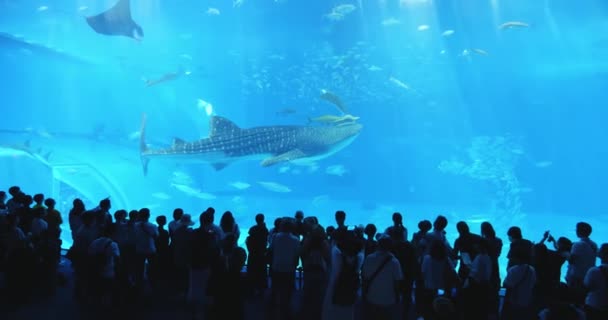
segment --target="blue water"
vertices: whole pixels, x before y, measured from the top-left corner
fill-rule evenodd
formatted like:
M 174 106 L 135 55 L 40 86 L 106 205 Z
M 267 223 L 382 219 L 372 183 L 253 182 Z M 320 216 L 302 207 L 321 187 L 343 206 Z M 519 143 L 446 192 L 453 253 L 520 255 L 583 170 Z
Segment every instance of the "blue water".
M 114 209 L 150 207 L 154 215 L 168 215 L 179 205 L 195 217 L 208 206 L 232 211 L 243 229 L 253 224 L 253 215 L 264 211 L 269 222 L 277 216 L 290 216 L 298 209 L 319 217 L 323 224 L 332 224 L 335 210 L 346 209 L 348 224 L 376 223 L 381 229 L 389 225 L 391 212 L 401 211 L 411 232 L 419 220 L 445 214 L 450 219 L 449 238 L 454 239 L 456 221 L 467 220 L 475 231 L 483 220 L 492 221 L 503 239 L 508 226 L 522 225 L 525 237 L 538 240 L 545 230 L 575 239 L 574 224 L 582 219 L 595 225 L 592 237 L 599 242 L 608 241 L 605 191 L 608 187 L 606 105 L 608 77 L 608 4 L 601 0 L 567 1 L 563 0 L 461 1 L 400 0 L 370 1 L 266 1 L 243 0 L 239 7 L 229 1 L 131 0 L 132 18 L 144 28 L 144 41 L 96 34 L 82 18 L 110 8 L 116 1 L 4 1 L 0 2 L 0 78 L 2 101 L 0 180 L 3 190 L 16 183 L 29 193 L 41 192 L 57 199 L 65 219 L 74 197 L 81 197 L 90 209 L 102 198 L 110 195 Z M 148 175 L 144 177 L 139 156 L 138 132 L 143 112 L 147 114 L 147 142 L 154 147 L 168 147 L 175 136 L 190 141 L 208 136 L 210 114 L 224 116 L 244 128 L 266 125 L 308 125 L 308 117 L 339 114 L 335 107 L 319 97 L 323 88 L 339 96 L 364 129 L 347 148 L 313 165 L 299 166 L 289 163 L 262 168 L 257 160 L 235 162 L 220 172 L 205 164 L 188 164 L 178 161 L 151 161 Z M 143 81 L 178 71 L 189 74 L 148 88 Z M 291 190 L 281 193 L 265 189 L 259 182 L 273 182 Z M 498 29 L 507 21 L 524 21 L 529 27 Z M 62 236 L 66 247 L 72 243 L 65 224 Z M 355 6 L 352 12 L 333 9 L 342 4 Z M 294 109 L 295 114 L 282 114 L 283 109 Z

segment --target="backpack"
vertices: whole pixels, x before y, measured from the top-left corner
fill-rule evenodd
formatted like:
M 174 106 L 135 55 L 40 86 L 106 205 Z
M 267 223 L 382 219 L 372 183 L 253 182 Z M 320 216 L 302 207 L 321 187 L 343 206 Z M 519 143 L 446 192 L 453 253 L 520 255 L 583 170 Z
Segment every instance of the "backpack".
M 598 267 L 602 275 L 604 276 L 605 280 L 605 285 L 608 289 L 608 267 L 607 267 L 602 266 Z
M 204 269 L 211 266 L 215 261 L 219 255 L 219 245 L 217 242 L 215 234 L 211 230 L 207 230 L 200 228 L 193 231 L 191 235 L 191 267 L 194 269 Z
M 307 254 L 303 262 L 304 271 L 319 271 L 324 272 L 327 268 L 327 264 L 323 255 L 321 248 L 312 248 Z
M 349 262 L 346 256 L 342 252 L 342 267 L 338 275 L 334 288 L 334 293 L 332 299 L 332 304 L 340 306 L 352 306 L 355 302 L 357 298 L 357 292 L 360 286 L 360 275 L 358 269 L 357 259 L 349 259 L 353 262 Z
M 89 269 L 92 275 L 97 276 L 101 275 L 102 271 L 106 266 L 108 262 L 109 258 L 108 250 L 113 242 L 111 239 L 107 239 L 104 245 L 102 250 L 96 252 L 90 255 L 89 260 Z

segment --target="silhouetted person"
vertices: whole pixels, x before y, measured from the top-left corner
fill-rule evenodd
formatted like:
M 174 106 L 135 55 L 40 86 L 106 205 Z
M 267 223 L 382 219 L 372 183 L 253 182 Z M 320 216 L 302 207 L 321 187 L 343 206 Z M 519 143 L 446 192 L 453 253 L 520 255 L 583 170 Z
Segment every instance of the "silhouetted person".
M 531 257 L 531 248 L 525 245 L 512 245 L 510 252 L 510 259 L 512 266 L 508 269 L 503 286 L 507 289 L 501 314 L 501 320 L 528 320 L 535 319 L 535 311 L 533 307 L 534 297 L 534 287 L 536 283 L 537 276 L 534 268 L 530 265 Z
M 150 212 L 148 208 L 142 208 L 139 212 L 139 222 L 136 223 L 135 228 L 135 255 L 136 259 L 135 261 L 136 265 L 135 284 L 138 294 L 142 294 L 144 289 L 144 280 L 147 273 L 146 270 L 146 262 L 153 264 L 156 252 L 157 252 L 155 242 L 159 235 L 158 230 L 155 225 L 149 222 Z
M 247 274 L 249 278 L 249 282 L 252 287 L 254 295 L 262 294 L 267 287 L 266 257 L 269 231 L 266 226 L 264 215 L 260 213 L 255 216 L 256 224 L 250 228 L 246 241 L 246 245 L 249 253 L 247 268 Z
M 424 248 L 424 240 L 429 231 L 432 229 L 432 223 L 428 220 L 423 220 L 418 223 L 419 230 L 413 234 L 412 240 L 412 244 L 416 249 L 417 255 L 421 261 L 421 258 L 426 251 L 426 248 Z
M 434 314 L 433 307 L 433 302 L 437 296 L 445 295 L 446 297 L 451 298 L 451 292 L 453 288 L 457 287 L 459 280 L 453 262 L 449 259 L 448 252 L 444 241 L 440 239 L 435 239 L 430 243 L 429 252 L 423 258 L 421 267 L 422 277 L 422 283 L 424 290 L 420 296 L 421 300 L 417 301 L 420 313 L 425 319 L 430 317 Z M 443 294 L 438 293 L 443 291 Z
M 331 272 L 329 278 L 328 285 L 324 301 L 322 318 L 323 320 L 342 319 L 353 319 L 354 315 L 354 306 L 358 296 L 358 291 L 360 288 L 360 269 L 364 258 L 362 250 L 364 244 L 358 239 L 353 230 L 348 230 L 335 239 L 336 244 L 332 247 L 331 260 Z
M 8 189 L 8 193 L 12 196 L 11 197 L 7 202 L 6 205 L 9 212 L 10 213 L 16 213 L 16 209 L 24 205 L 20 198 L 22 194 L 20 187 L 16 186 L 13 186 Z
M 566 285 L 562 283 L 556 287 L 551 295 L 552 297 L 548 305 L 539 312 L 538 320 L 594 320 L 585 316 L 585 312 L 575 305 L 571 303 L 570 294 Z
M 377 227 L 373 224 L 369 224 L 365 226 L 364 232 L 367 238 L 366 237 L 365 244 L 365 249 L 364 253 L 366 257 L 370 254 L 374 253 L 376 251 L 378 244 L 376 240 L 375 241 L 375 236 L 377 232 Z
M 540 242 L 534 246 L 534 267 L 537 273 L 537 281 L 535 290 L 537 299 L 541 306 L 546 306 L 549 300 L 553 299 L 555 294 L 560 287 L 561 277 L 561 270 L 563 265 L 566 261 L 572 246 L 572 242 L 566 238 L 562 237 L 556 241 L 547 230 Z M 555 250 L 548 249 L 545 243 L 547 241 L 553 244 Z
M 584 281 L 584 285 L 587 290 L 587 293 L 585 301 L 585 308 L 588 320 L 593 320 L 608 319 L 608 242 L 601 245 L 598 254 L 602 265 L 595 267 L 591 267 L 587 272 Z
M 184 293 L 188 290 L 189 276 L 189 265 L 192 254 L 192 244 L 191 237 L 193 222 L 190 214 L 183 214 L 180 219 L 179 224 L 175 228 L 171 240 L 171 250 L 173 255 L 172 259 L 173 265 L 173 280 L 177 293 Z M 201 227 L 207 227 L 206 223 L 202 223 Z M 203 214 L 200 219 L 208 217 Z
M 42 208 L 45 209 L 45 208 L 43 204 L 45 198 L 43 194 L 36 194 L 33 196 L 34 206 L 33 205 L 32 209 Z
M 95 216 L 92 212 L 88 211 L 82 214 L 82 225 L 76 234 L 73 245 L 73 254 L 72 263 L 75 273 L 75 296 L 80 299 L 86 298 L 88 287 L 88 273 L 87 262 L 88 248 L 93 241 L 98 238 L 100 234 L 98 229 L 94 225 Z
M 340 237 L 342 237 L 346 234 L 347 230 L 347 226 L 345 224 L 346 217 L 346 213 L 344 211 L 340 210 L 336 211 L 335 215 L 336 227 L 334 233 L 333 231 L 332 237 L 335 242 L 334 244 L 340 241 Z
M 105 198 L 99 202 L 99 206 L 92 210 L 90 210 L 94 213 L 95 219 L 95 225 L 99 228 L 101 232 L 105 226 L 112 223 L 112 215 L 108 212 L 111 208 L 111 202 L 109 198 Z
M 471 261 L 461 260 L 461 263 L 466 264 L 468 270 L 461 293 L 460 306 L 465 319 L 476 320 L 487 320 L 490 313 L 489 307 L 493 304 L 494 297 L 492 295 L 496 294 L 491 284 L 492 274 L 492 261 L 489 255 L 489 242 L 485 239 L 480 238 L 478 241 L 475 241 L 473 250 L 477 253 Z M 494 314 L 494 309 L 490 311 Z
M 247 257 L 246 251 L 236 244 L 236 236 L 232 233 L 223 238 L 221 246 L 222 250 L 219 260 L 218 268 L 215 268 L 213 276 L 218 278 L 218 281 L 221 285 L 221 290 L 216 290 L 214 294 L 215 308 L 215 319 L 227 319 L 242 320 L 244 317 L 244 302 L 245 298 L 244 291 L 244 284 L 241 275 L 241 271 L 245 264 Z
M 179 226 L 179 222 L 184 213 L 183 209 L 179 208 L 175 208 L 173 212 L 173 219 L 170 223 L 169 221 L 168 229 L 170 237 L 172 237 L 174 232 Z
M 220 243 L 217 241 L 218 237 L 215 233 L 215 229 L 210 226 L 213 224 L 213 213 L 207 210 L 199 216 L 200 227 L 193 230 L 188 227 L 191 223 L 189 214 L 184 214 L 180 220 L 180 226 L 176 230 L 176 236 L 189 234 L 189 243 L 185 248 L 189 248 L 189 263 L 187 293 L 188 302 L 191 304 L 194 318 L 201 312 L 205 313 L 205 305 L 207 301 L 207 295 L 213 296 L 220 289 L 219 274 L 221 267 L 219 264 L 219 258 L 221 251 Z M 230 287 L 220 288 L 229 291 Z
M 512 256 L 516 249 L 519 253 L 518 262 L 520 263 L 531 264 L 531 261 L 533 253 L 533 246 L 532 242 L 528 240 L 523 238 L 521 229 L 515 226 L 508 229 L 507 234 L 511 243 L 509 251 L 507 255 L 508 262 L 507 269 L 513 266 L 515 262 L 514 261 Z M 525 258 L 530 260 L 520 260 Z
M 374 253 L 366 257 L 363 263 L 361 271 L 361 276 L 363 285 L 362 289 L 363 311 L 363 318 L 371 320 L 380 319 L 388 320 L 393 319 L 393 315 L 399 302 L 403 284 L 403 274 L 401 265 L 392 252 L 394 243 L 405 242 L 405 239 L 398 240 L 404 236 L 401 234 L 392 239 L 387 235 L 382 235 L 378 241 L 378 250 Z M 411 301 L 411 290 L 409 292 Z
M 271 276 L 272 282 L 271 291 L 273 311 L 273 318 L 282 319 L 291 319 L 290 311 L 291 299 L 294 289 L 295 283 L 295 272 L 298 262 L 300 254 L 300 241 L 293 233 L 296 224 L 286 218 L 282 223 L 280 232 L 275 235 L 269 249 L 271 253 Z
M 172 261 L 169 250 L 169 232 L 164 228 L 167 222 L 166 216 L 160 214 L 156 219 L 158 234 L 158 238 L 155 239 L 155 245 L 157 250 L 153 265 L 150 265 L 151 277 L 150 276 L 151 283 L 156 289 L 163 285 L 168 274 L 170 272 L 169 267 Z
M 296 236 L 300 237 L 300 239 L 305 235 L 304 224 L 303 219 L 304 221 L 304 212 L 300 210 L 297 210 L 294 216 L 295 222 L 295 232 Z
M 112 239 L 116 226 L 112 224 L 108 224 L 104 229 L 99 237 L 90 244 L 88 248 L 88 254 L 89 292 L 94 304 L 112 307 L 117 289 L 116 274 L 116 264 L 120 256 L 120 252 L 118 244 Z
M 274 236 L 279 233 L 281 229 L 281 225 L 283 220 L 282 218 L 276 218 L 273 223 L 273 229 L 272 227 L 269 231 L 268 242 L 268 246 L 271 246 Z
M 487 242 L 488 256 L 490 257 L 492 265 L 490 280 L 490 285 L 488 313 L 491 315 L 498 314 L 499 310 L 499 291 L 501 287 L 500 269 L 498 260 L 502 252 L 503 243 L 501 239 L 496 236 L 496 233 L 492 225 L 488 221 L 481 223 L 481 236 Z
M 471 233 L 469 227 L 465 221 L 459 221 L 456 226 L 459 236 L 454 243 L 454 254 L 460 258 L 458 273 L 459 277 L 464 280 L 468 277 L 469 267 L 475 257 L 477 253 L 476 251 L 482 238 L 478 235 Z
M 397 239 L 400 241 L 404 241 L 408 240 L 408 234 L 407 229 L 403 224 L 403 218 L 400 212 L 395 212 L 392 216 L 393 225 L 387 228 L 385 232 L 385 234 L 390 235 L 392 239 Z
M 48 229 L 51 236 L 58 239 L 61 233 L 61 227 L 60 227 L 63 222 L 60 212 L 55 208 L 56 202 L 53 198 L 47 198 L 44 202 L 46 208 L 46 214 L 44 218 L 48 225 Z
M 596 265 L 596 259 L 598 251 L 598 245 L 589 238 L 592 232 L 592 226 L 584 222 L 579 222 L 576 226 L 576 233 L 580 240 L 573 244 L 568 260 L 568 268 L 566 276 L 566 282 L 574 295 L 576 303 L 583 303 L 585 292 L 583 281 L 588 270 Z
M 68 217 L 70 229 L 72 235 L 72 239 L 75 240 L 76 234 L 83 223 L 82 215 L 86 210 L 84 203 L 81 199 L 77 198 L 73 200 L 73 206 L 69 213 Z
M 8 229 L 4 239 L 5 245 L 5 272 L 6 286 L 5 290 L 10 293 L 6 298 L 7 306 L 14 308 L 27 302 L 28 291 L 31 286 L 31 274 L 34 269 L 34 261 L 32 253 L 32 248 L 26 236 L 19 226 L 19 216 L 15 213 L 10 213 L 6 216 Z
M 226 211 L 222 216 L 220 220 L 220 227 L 222 231 L 222 239 L 226 237 L 228 235 L 234 235 L 237 244 L 240 237 L 240 230 L 238 225 L 235 220 L 233 215 L 230 211 Z
M 330 254 L 330 245 L 323 228 L 317 224 L 310 226 L 311 230 L 307 234 L 302 243 L 301 257 L 304 274 L 303 297 L 303 307 L 301 311 L 302 317 L 299 319 L 321 319 L 322 313 L 323 300 L 326 292 L 329 272 Z

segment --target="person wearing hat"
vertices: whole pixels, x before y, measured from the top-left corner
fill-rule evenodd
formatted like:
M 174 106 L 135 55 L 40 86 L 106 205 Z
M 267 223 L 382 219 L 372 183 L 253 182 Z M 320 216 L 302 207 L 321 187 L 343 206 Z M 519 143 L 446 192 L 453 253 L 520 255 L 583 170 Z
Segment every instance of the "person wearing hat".
M 179 221 L 180 227 L 183 226 L 190 227 L 194 225 L 195 223 L 193 222 L 190 214 L 184 214 L 180 219 Z

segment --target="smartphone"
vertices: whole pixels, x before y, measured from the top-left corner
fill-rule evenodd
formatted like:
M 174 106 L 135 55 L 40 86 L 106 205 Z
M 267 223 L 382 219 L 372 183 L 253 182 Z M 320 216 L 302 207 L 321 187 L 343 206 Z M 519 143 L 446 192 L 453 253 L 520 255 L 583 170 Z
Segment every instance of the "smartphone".
M 437 289 L 437 295 L 441 296 L 444 295 L 445 291 L 442 289 Z

